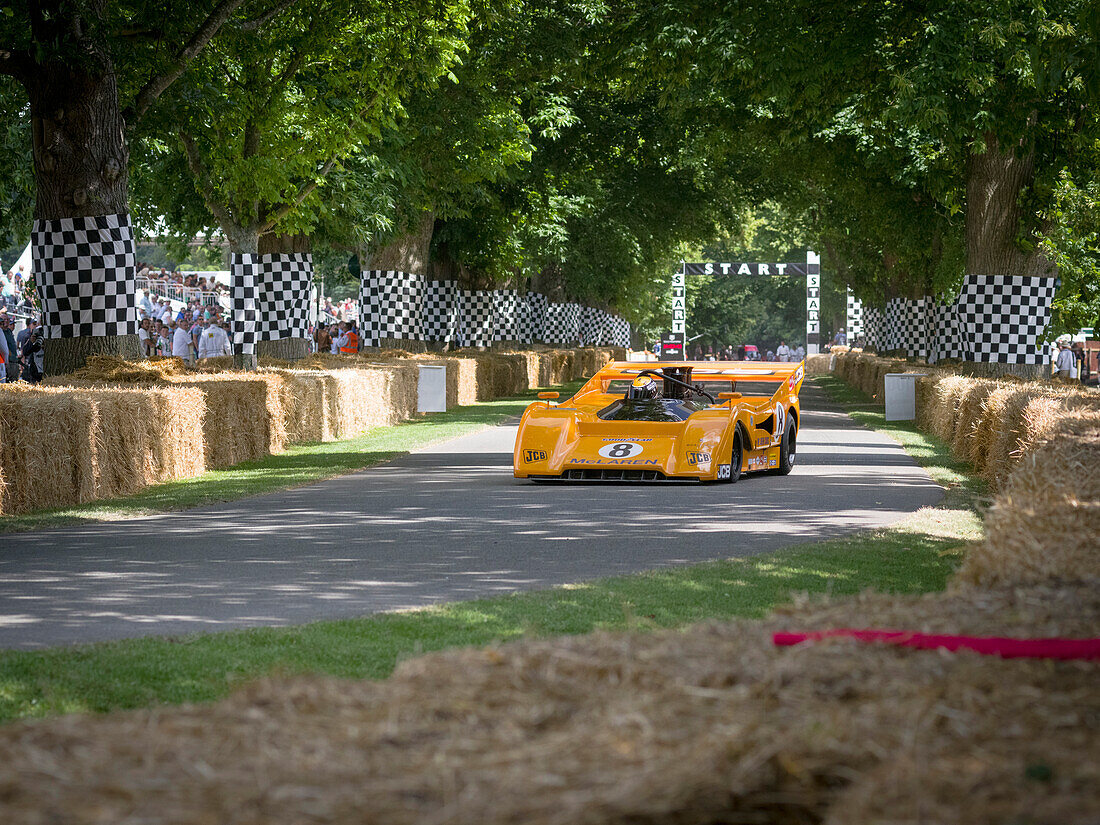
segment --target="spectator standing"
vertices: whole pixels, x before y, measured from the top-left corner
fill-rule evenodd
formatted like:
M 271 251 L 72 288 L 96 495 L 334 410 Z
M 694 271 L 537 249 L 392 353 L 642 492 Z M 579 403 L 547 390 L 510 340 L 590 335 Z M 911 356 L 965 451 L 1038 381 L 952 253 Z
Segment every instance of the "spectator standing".
M 0 325 L 7 348 L 5 370 L 7 383 L 13 383 L 19 379 L 20 369 L 19 348 L 12 328 L 13 320 L 4 313 L 0 312 Z M 0 377 L 0 381 L 4 381 L 4 377 Z
M 138 303 L 138 308 L 144 310 L 147 316 L 151 317 L 154 309 L 154 304 L 150 297 L 150 289 L 143 289 L 143 296 Z
M 213 323 L 213 319 L 208 316 L 204 318 L 204 324 L 200 334 L 198 354 L 199 359 L 218 357 L 230 354 L 231 350 L 227 334 L 222 328 Z
M 169 356 L 172 352 L 173 346 L 174 322 L 160 323 L 157 346 L 158 355 L 165 357 Z
M 139 344 L 142 356 L 148 358 L 152 353 L 151 347 L 152 345 L 150 330 L 152 321 L 148 318 L 143 318 L 139 324 L 138 330 Z
M 793 361 L 798 362 L 805 360 L 805 356 L 806 354 L 804 346 L 800 343 L 797 347 L 795 351 Z
M 316 330 L 314 334 L 314 338 L 317 352 L 330 352 L 332 348 L 332 337 L 327 327 L 323 322 L 319 322 Z
M 23 376 L 31 385 L 42 381 L 44 356 L 42 342 L 43 332 L 40 326 L 35 325 L 27 337 L 21 351 L 23 362 Z
M 182 358 L 185 362 L 191 363 L 192 357 L 190 327 L 189 316 L 185 319 L 177 323 L 173 333 L 171 354 L 176 357 Z
M 784 341 L 781 341 L 781 343 L 774 354 L 779 362 L 790 362 L 790 350 Z
M 14 355 L 9 349 L 5 335 L 0 333 L 0 383 L 5 383 L 7 380 L 7 365 Z M 0 314 L 0 329 L 6 328 L 8 323 L 6 314 Z
M 1076 363 L 1076 359 L 1068 341 L 1063 340 L 1058 342 L 1058 346 L 1059 350 L 1055 366 L 1059 377 L 1070 379 L 1077 378 Z

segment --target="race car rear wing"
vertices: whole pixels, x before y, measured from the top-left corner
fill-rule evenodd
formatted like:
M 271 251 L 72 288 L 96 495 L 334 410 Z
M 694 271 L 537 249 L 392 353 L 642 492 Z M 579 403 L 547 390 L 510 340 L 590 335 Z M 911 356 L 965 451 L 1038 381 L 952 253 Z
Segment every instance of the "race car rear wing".
M 805 375 L 804 362 L 785 363 L 781 362 L 715 362 L 711 361 L 693 362 L 619 362 L 609 362 L 598 374 L 603 378 L 631 380 L 644 371 L 659 370 L 665 367 L 691 367 L 691 380 L 719 380 L 726 381 L 777 384 L 772 397 L 781 394 L 784 383 L 790 395 L 797 395 Z

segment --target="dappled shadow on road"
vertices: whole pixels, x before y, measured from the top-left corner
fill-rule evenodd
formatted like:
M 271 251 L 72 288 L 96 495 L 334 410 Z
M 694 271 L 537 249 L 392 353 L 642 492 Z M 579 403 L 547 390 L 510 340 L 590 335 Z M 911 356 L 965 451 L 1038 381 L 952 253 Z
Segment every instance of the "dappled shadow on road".
M 781 547 L 887 524 L 943 494 L 897 447 L 861 428 L 842 428 L 829 412 L 806 410 L 795 471 L 789 476 L 748 476 L 736 485 L 537 485 L 512 479 L 509 431 L 487 431 L 494 444 L 463 440 L 463 450 L 446 445 L 398 458 L 371 469 L 261 497 L 146 518 L 11 537 L 0 564 L 0 647 L 32 647 L 76 641 L 303 622 L 309 620 L 415 607 L 717 559 L 743 558 Z M 289 481 L 316 462 L 391 458 L 383 452 L 350 456 L 288 455 L 261 471 L 281 474 Z

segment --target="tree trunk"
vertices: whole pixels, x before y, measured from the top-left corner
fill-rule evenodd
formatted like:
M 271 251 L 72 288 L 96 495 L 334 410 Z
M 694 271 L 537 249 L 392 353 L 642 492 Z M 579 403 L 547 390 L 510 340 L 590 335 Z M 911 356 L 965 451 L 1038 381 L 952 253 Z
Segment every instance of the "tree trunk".
M 126 335 L 124 336 L 78 337 L 51 339 L 43 339 L 44 373 L 50 376 L 59 376 L 69 374 L 85 366 L 87 360 L 90 356 L 101 355 L 114 356 L 132 360 L 142 359 L 138 335 Z
M 256 341 L 256 358 L 269 358 L 287 361 L 297 361 L 309 355 L 309 349 L 307 340 L 302 338 L 284 338 L 279 340 L 261 341 Z
M 221 229 L 225 232 L 229 245 L 230 258 L 234 253 L 258 255 L 259 241 L 259 230 L 254 226 L 247 227 L 236 225 L 226 226 L 222 225 Z M 257 370 L 257 356 L 255 352 L 251 354 L 237 353 L 234 345 L 233 362 L 236 370 L 253 371 Z
M 428 276 L 431 242 L 434 233 L 435 221 L 434 213 L 426 212 L 421 215 L 418 227 L 413 230 L 397 238 L 371 255 L 369 265 L 365 269 L 401 271 Z
M 992 133 L 985 134 L 986 152 L 968 156 L 966 173 L 966 274 L 971 275 L 990 275 L 1056 277 L 1056 268 L 1040 251 L 1036 232 L 1025 229 L 1021 200 L 1023 193 L 1034 184 L 1034 150 L 1021 155 L 1009 148 L 1003 148 Z M 994 377 L 1010 374 L 1026 378 L 1043 378 L 1050 372 L 1046 365 L 1013 364 L 975 362 L 965 365 L 969 374 Z M 1018 241 L 1024 232 L 1029 249 L 1022 248 Z
M 128 214 L 128 155 L 115 75 L 110 56 L 88 32 L 95 29 L 94 19 L 102 16 L 102 1 L 94 0 L 83 8 L 90 21 L 81 21 L 81 26 L 72 25 L 71 10 L 57 0 L 40 6 L 32 27 L 35 42 L 61 42 L 80 53 L 71 66 L 56 59 L 36 66 L 34 71 L 22 78 L 30 104 L 35 181 L 37 192 L 33 216 L 39 220 L 50 220 Z M 47 338 L 44 342 L 45 371 L 54 376 L 81 367 L 89 354 L 110 354 L 130 358 L 141 358 L 137 334 L 88 338 Z
M 285 235 L 267 232 L 258 238 L 258 253 L 262 255 L 272 255 L 307 254 L 311 252 L 310 238 L 307 234 Z M 309 355 L 309 342 L 304 338 L 295 338 L 291 337 L 273 341 L 256 341 L 256 358 L 262 357 L 290 361 L 299 360 Z
M 969 155 L 966 172 L 966 274 L 973 275 L 1038 276 L 1053 277 L 1056 273 L 1052 264 L 1038 249 L 1038 239 L 1033 232 L 1027 237 L 1031 250 L 1021 249 L 1017 241 L 1023 227 L 1020 201 L 1022 193 L 1034 183 L 1034 151 L 1020 157 L 1011 148 L 1003 150 L 994 135 L 986 134 L 986 153 Z

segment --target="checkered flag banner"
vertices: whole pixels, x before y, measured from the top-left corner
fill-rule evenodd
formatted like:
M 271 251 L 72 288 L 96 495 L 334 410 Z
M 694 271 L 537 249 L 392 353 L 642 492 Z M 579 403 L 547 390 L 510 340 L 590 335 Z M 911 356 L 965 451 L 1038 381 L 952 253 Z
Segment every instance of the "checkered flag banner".
M 546 338 L 547 316 L 549 301 L 543 294 L 528 291 L 527 296 L 527 312 L 525 328 L 522 332 L 524 343 L 545 342 Z
M 459 343 L 465 347 L 489 347 L 493 340 L 494 297 L 492 292 L 463 290 L 458 290 L 461 323 Z
M 496 290 L 492 292 L 493 308 L 493 341 L 522 341 L 521 333 L 525 312 L 518 294 L 515 290 Z
M 547 310 L 546 335 L 545 341 L 549 344 L 572 346 L 577 344 L 579 336 L 580 307 L 576 304 L 570 303 L 550 303 Z
M 132 227 L 127 213 L 103 216 L 34 221 L 32 229 L 32 269 L 43 313 L 44 335 L 49 338 L 99 337 L 137 334 L 138 316 L 136 305 L 136 259 Z
M 307 253 L 255 255 L 256 319 L 256 341 L 279 340 L 285 338 L 309 338 L 309 319 L 312 278 L 312 255 Z
M 1050 361 L 1049 345 L 1037 342 L 1050 320 L 1052 302 L 1059 283 L 1057 278 L 1020 276 L 989 276 L 969 275 L 966 279 L 955 303 L 965 360 L 1017 364 L 1042 364 Z
M 422 311 L 422 297 L 426 281 L 421 275 L 391 270 L 371 270 L 363 273 L 360 291 L 360 333 L 364 346 L 379 346 L 382 339 L 423 340 Z
M 846 329 L 847 340 L 850 345 L 854 343 L 857 337 L 863 334 L 864 330 L 863 321 L 863 308 L 862 301 L 853 295 L 850 289 L 847 294 L 847 306 Z
M 616 315 L 609 315 L 607 327 L 609 336 L 607 344 L 611 346 L 629 348 L 631 329 L 629 322 L 622 318 Z
M 929 318 L 933 328 L 936 360 L 953 359 L 963 359 L 963 344 L 954 303 L 936 302 L 929 312 Z
M 424 340 L 452 344 L 458 342 L 460 325 L 460 307 L 456 289 L 452 281 L 426 281 L 423 286 L 421 305 L 421 323 Z
M 230 262 L 231 284 L 230 292 L 232 311 L 232 328 L 233 350 L 236 355 L 255 355 L 255 343 L 257 339 L 257 282 L 260 265 L 258 259 L 262 256 L 246 253 L 232 253 Z

